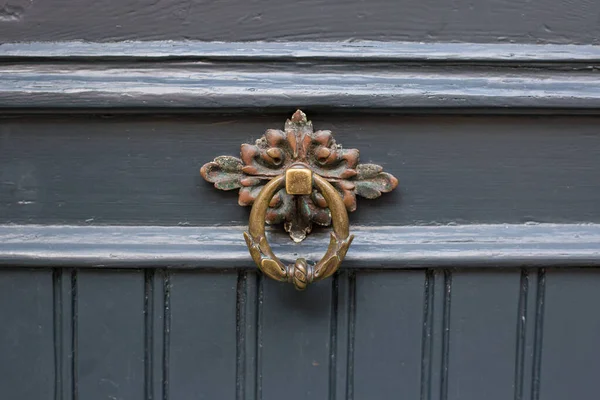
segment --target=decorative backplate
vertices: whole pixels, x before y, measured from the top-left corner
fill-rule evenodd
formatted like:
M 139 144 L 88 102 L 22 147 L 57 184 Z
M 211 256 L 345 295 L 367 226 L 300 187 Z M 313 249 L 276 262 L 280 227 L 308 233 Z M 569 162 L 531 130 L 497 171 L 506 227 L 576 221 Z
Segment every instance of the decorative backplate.
M 336 143 L 330 131 L 324 130 L 314 131 L 312 124 L 303 112 L 298 110 L 286 121 L 284 130 L 270 129 L 254 144 L 241 144 L 241 159 L 230 156 L 219 156 L 215 160 L 204 165 L 201 169 L 201 175 L 218 189 L 227 190 L 240 189 L 238 203 L 243 206 L 250 206 L 268 181 L 279 175 L 285 174 L 288 168 L 295 165 L 302 165 L 325 179 L 335 187 L 340 194 L 347 210 L 352 213 L 356 208 L 356 195 L 371 199 L 394 189 L 398 183 L 397 179 L 389 173 L 384 172 L 381 166 L 373 164 L 359 164 L 359 151 L 355 149 L 344 149 Z M 295 242 L 301 242 L 311 230 L 313 223 L 328 227 L 331 223 L 331 215 L 324 197 L 315 189 L 308 195 L 290 195 L 283 187 L 271 200 L 266 217 L 267 224 L 282 224 Z

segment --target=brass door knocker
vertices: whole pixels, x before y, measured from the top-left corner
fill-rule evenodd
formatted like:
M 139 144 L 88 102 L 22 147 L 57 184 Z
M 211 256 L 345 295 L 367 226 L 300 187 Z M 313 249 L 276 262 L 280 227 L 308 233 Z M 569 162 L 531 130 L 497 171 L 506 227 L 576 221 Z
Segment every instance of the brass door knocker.
M 201 167 L 201 175 L 218 189 L 229 190 L 240 188 L 238 203 L 243 206 L 252 205 L 248 230 L 244 236 L 252 258 L 260 270 L 274 280 L 293 283 L 297 289 L 302 290 L 310 283 L 329 277 L 336 272 L 345 256 L 353 239 L 349 232 L 348 212 L 356 210 L 356 195 L 372 199 L 392 190 L 397 186 L 398 182 L 394 176 L 382 171 L 382 167 L 372 164 L 358 164 L 359 154 L 357 149 L 344 149 L 335 142 L 330 131 L 313 131 L 312 124 L 300 109 L 286 122 L 284 131 L 269 129 L 254 145 L 241 144 L 241 159 L 229 156 L 221 156 Z M 300 242 L 311 232 L 313 223 L 323 226 L 333 225 L 329 246 L 323 258 L 316 263 L 299 258 L 292 264 L 286 265 L 274 255 L 265 235 L 265 223 L 272 224 L 283 223 L 286 230 L 295 242 Z

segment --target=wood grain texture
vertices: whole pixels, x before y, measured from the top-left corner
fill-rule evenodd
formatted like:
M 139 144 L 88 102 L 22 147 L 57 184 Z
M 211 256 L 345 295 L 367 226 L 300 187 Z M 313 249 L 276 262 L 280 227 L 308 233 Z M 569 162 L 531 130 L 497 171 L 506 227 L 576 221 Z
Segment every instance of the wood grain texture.
M 15 398 L 49 400 L 55 398 L 55 356 L 62 357 L 56 353 L 53 331 L 53 296 L 52 273 L 50 269 L 36 271 L 10 270 L 0 272 L 0 319 L 2 323 L 0 330 L 0 385 L 4 398 Z
M 600 142 L 597 117 L 522 116 L 500 117 L 417 116 L 358 114 L 324 114 L 306 109 L 317 129 L 331 129 L 338 141 L 347 147 L 361 149 L 361 161 L 378 163 L 401 180 L 398 189 L 375 200 L 361 201 L 356 212 L 350 214 L 351 223 L 361 225 L 423 225 L 487 223 L 600 222 L 598 181 Z M 252 142 L 268 128 L 280 128 L 288 112 L 264 115 L 132 116 L 75 116 L 66 117 L 34 116 L 0 119 L 0 223 L 96 225 L 242 225 L 247 223 L 249 209 L 238 206 L 235 193 L 217 191 L 200 177 L 198 171 L 201 165 L 221 154 L 238 155 L 241 143 Z
M 78 39 L 92 41 L 183 39 L 210 41 L 285 40 L 400 40 L 425 42 L 446 41 L 549 43 L 596 43 L 600 34 L 597 17 L 600 7 L 596 2 L 588 0 L 543 0 L 535 2 L 516 2 L 508 0 L 463 1 L 449 2 L 438 0 L 426 2 L 411 0 L 400 2 L 389 0 L 330 2 L 322 0 L 310 0 L 277 2 L 273 0 L 250 2 L 232 0 L 216 2 L 207 0 L 189 1 L 185 0 L 155 1 L 123 0 L 117 3 L 108 0 L 72 2 L 60 0 L 42 2 L 21 0 L 9 0 L 0 7 L 0 36 L 6 41 L 50 41 Z

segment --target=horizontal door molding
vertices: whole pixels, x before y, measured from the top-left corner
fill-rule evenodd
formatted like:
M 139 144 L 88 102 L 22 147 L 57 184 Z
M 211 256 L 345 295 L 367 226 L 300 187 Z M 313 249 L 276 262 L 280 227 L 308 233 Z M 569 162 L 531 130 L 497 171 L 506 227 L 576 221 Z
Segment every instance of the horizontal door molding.
M 504 268 L 509 267 L 583 267 L 600 266 L 600 224 L 556 224 L 500 225 L 489 225 L 352 227 L 355 239 L 341 268 L 378 269 L 404 269 L 446 267 Z M 254 268 L 242 235 L 246 227 L 178 227 L 2 225 L 0 229 L 0 265 L 8 267 L 31 267 L 172 268 L 210 269 Z M 272 249 L 284 260 L 291 260 L 300 255 L 315 259 L 320 257 L 329 239 L 328 231 L 314 233 L 300 245 L 294 245 L 282 230 L 275 229 L 269 232 Z
M 526 63 L 542 62 L 547 63 L 600 63 L 600 45 L 552 44 L 476 43 L 453 43 L 434 42 L 430 43 L 404 42 L 357 41 L 347 42 L 255 42 L 147 41 L 104 42 L 60 41 L 58 42 L 21 42 L 0 44 L 0 59 L 9 59 L 19 61 L 35 58 L 39 60 L 59 59 L 64 60 L 95 58 L 99 61 L 114 60 L 148 59 L 163 60 L 187 60 L 238 61 L 279 60 L 283 61 L 296 60 L 343 60 L 354 61 L 359 60 L 439 62 L 450 64 L 462 62 Z
M 589 112 L 600 108 L 600 83 L 596 71 L 600 62 L 600 45 L 546 45 L 443 43 L 431 44 L 391 42 L 305 43 L 298 42 L 278 43 L 252 42 L 240 43 L 154 42 L 101 43 L 59 42 L 55 43 L 9 43 L 0 45 L 0 60 L 6 61 L 0 68 L 0 108 L 20 112 L 43 109 L 84 110 L 124 109 L 134 113 L 154 108 L 183 111 L 190 109 L 288 108 L 315 107 L 334 109 L 462 110 L 469 109 L 489 113 L 522 112 L 537 113 L 544 109 Z

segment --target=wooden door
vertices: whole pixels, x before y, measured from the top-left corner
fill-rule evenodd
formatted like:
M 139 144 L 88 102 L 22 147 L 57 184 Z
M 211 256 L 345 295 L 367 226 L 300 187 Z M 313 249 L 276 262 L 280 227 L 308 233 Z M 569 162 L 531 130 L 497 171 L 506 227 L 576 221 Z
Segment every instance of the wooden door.
M 599 2 L 548 0 L 518 3 L 502 0 L 472 2 L 418 1 L 164 1 L 102 0 L 30 2 L 13 0 L 0 4 L 0 390 L 2 399 L 163 399 L 295 399 L 547 400 L 595 398 L 600 367 L 600 316 L 595 307 L 600 300 L 600 155 Z M 256 140 L 269 128 L 279 129 L 298 107 L 306 113 L 316 129 L 329 129 L 345 147 L 360 149 L 361 161 L 378 163 L 400 180 L 398 189 L 375 200 L 361 201 L 350 219 L 354 241 L 338 273 L 301 291 L 263 276 L 252 262 L 242 235 L 248 223 L 249 208 L 237 205 L 237 194 L 217 191 L 198 174 L 201 166 L 220 154 L 237 155 L 241 144 Z M 302 244 L 294 245 L 280 225 L 269 231 L 272 245 L 283 259 L 324 254 L 329 230 L 317 228 Z

